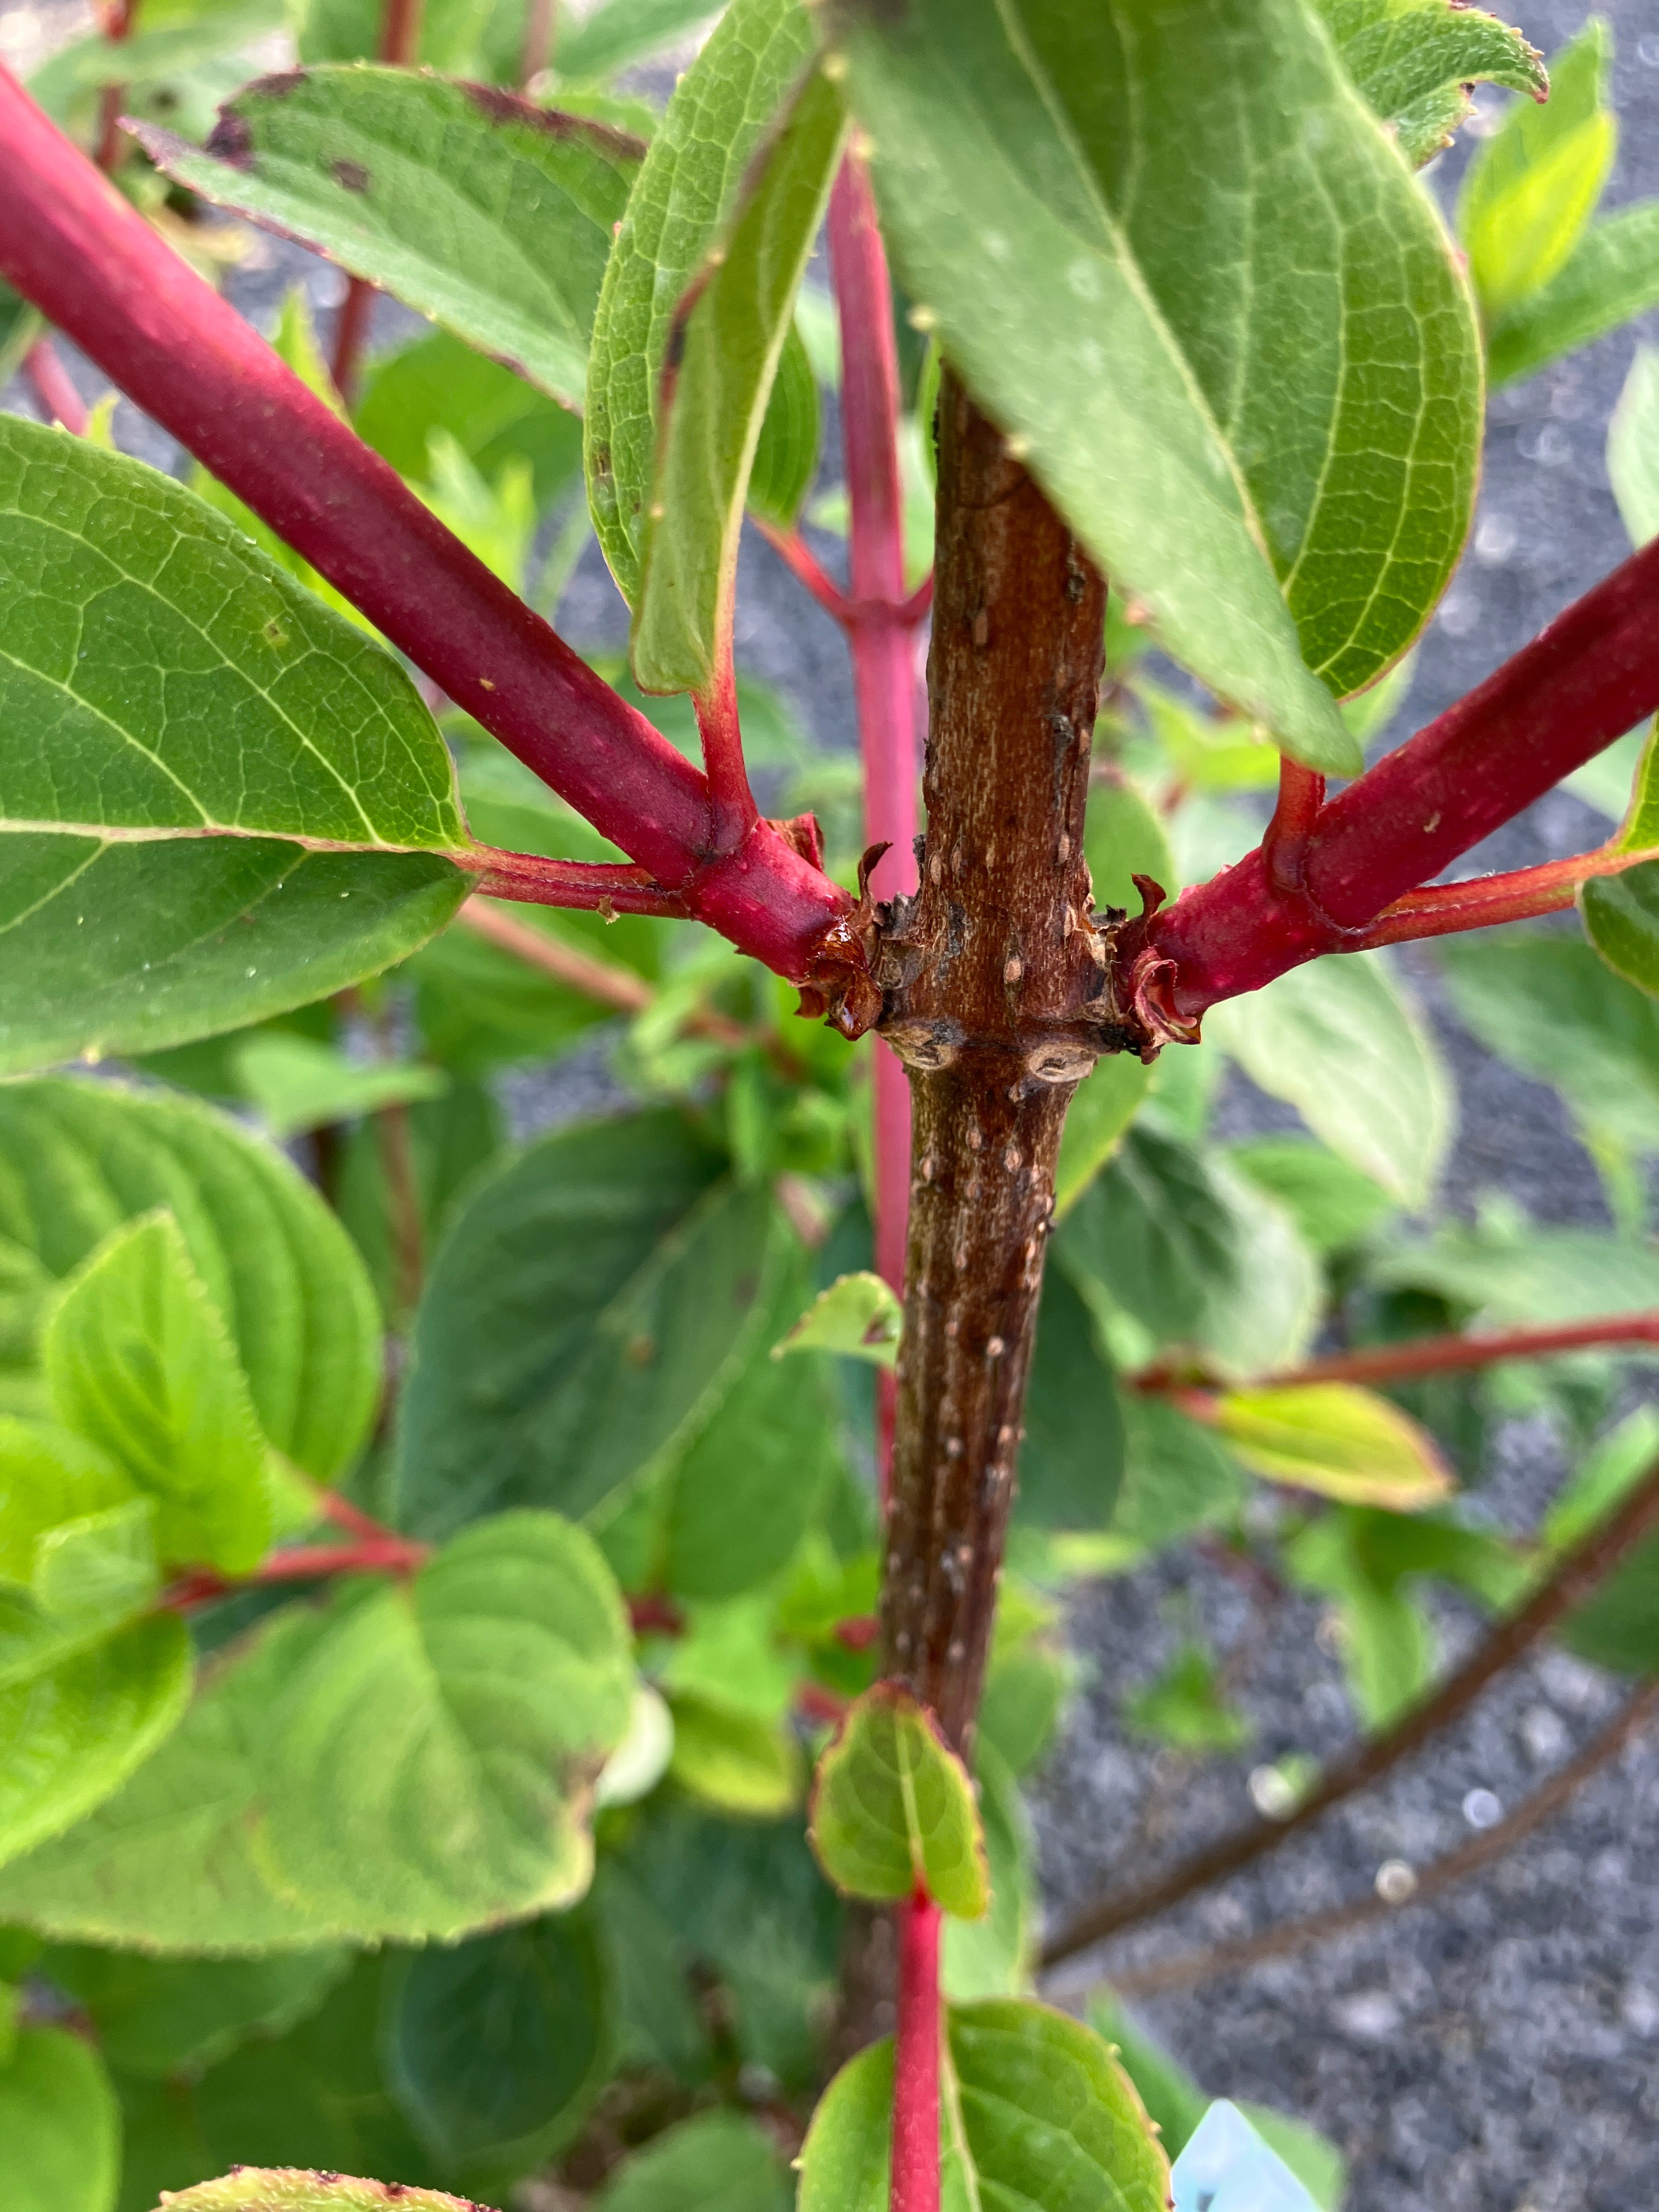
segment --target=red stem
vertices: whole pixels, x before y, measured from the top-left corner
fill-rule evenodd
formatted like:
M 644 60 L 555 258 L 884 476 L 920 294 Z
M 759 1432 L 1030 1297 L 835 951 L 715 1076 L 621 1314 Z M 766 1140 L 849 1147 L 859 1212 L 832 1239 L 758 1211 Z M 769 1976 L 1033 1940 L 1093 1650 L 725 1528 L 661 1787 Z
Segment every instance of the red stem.
M 757 526 L 794 576 L 824 610 L 844 626 L 850 626 L 854 615 L 853 603 L 828 574 L 796 530 L 785 531 L 757 517 Z
M 1324 804 L 1326 778 L 1285 757 L 1281 759 L 1278 799 L 1261 848 L 1269 878 L 1277 889 L 1286 891 L 1300 886 L 1308 845 Z
M 1505 1361 L 1541 1358 L 1625 1344 L 1659 1346 L 1659 1311 L 1592 1319 L 1570 1324 L 1474 1335 L 1451 1334 L 1333 1354 L 1309 1361 L 1298 1368 L 1260 1378 L 1247 1387 L 1278 1389 L 1328 1382 L 1385 1383 L 1446 1370 L 1478 1369 Z M 1141 1390 L 1180 1390 L 1181 1378 L 1151 1369 L 1133 1380 Z
M 1149 1019 L 1171 1035 L 1218 1001 L 1259 988 L 1280 973 L 1320 954 L 1432 931 L 1416 927 L 1373 933 L 1379 917 L 1659 707 L 1659 540 L 1607 576 L 1477 689 L 1328 802 L 1307 843 L 1300 885 L 1286 889 L 1273 883 L 1262 850 L 1119 935 L 1120 995 L 1156 999 Z M 1503 908 L 1488 906 L 1444 929 L 1499 918 Z M 1419 913 L 1452 909 L 1430 898 Z M 1466 886 L 1450 886 L 1455 900 L 1470 900 Z
M 683 919 L 691 911 L 683 898 L 653 881 L 644 871 L 619 864 L 562 861 L 481 847 L 466 858 L 484 866 L 477 890 L 483 895 L 524 902 L 605 914 L 626 912 Z
M 42 337 L 31 346 L 25 356 L 22 368 L 46 415 L 74 435 L 85 435 L 89 415 L 49 337 Z
M 904 584 L 902 485 L 897 448 L 899 380 L 887 261 L 866 173 L 856 155 L 848 154 L 832 190 L 828 222 L 831 269 L 839 311 L 842 357 L 842 415 L 849 508 L 849 604 L 842 611 L 852 653 L 864 774 L 866 845 L 889 847 L 870 876 L 873 895 L 888 897 L 915 889 L 915 842 L 918 822 L 914 623 Z M 908 1223 L 911 1100 L 903 1066 L 884 1042 L 875 1041 L 872 1072 L 875 1259 L 878 1273 L 902 1297 Z M 894 1377 L 884 1371 L 878 1383 L 878 1455 L 883 1499 L 886 1498 L 896 1400 Z
M 1572 906 L 1579 886 L 1592 879 L 1624 872 L 1655 857 L 1650 848 L 1626 851 L 1606 846 L 1586 854 L 1526 869 L 1410 891 L 1383 910 L 1358 940 L 1363 947 L 1418 939 L 1533 917 Z
M 336 387 L 349 405 L 355 398 L 362 355 L 372 327 L 377 290 L 367 279 L 350 276 L 337 323 L 331 373 Z M 411 66 L 418 54 L 425 0 L 385 0 L 377 52 L 380 62 L 399 66 Z
M 921 1888 L 896 1911 L 899 1946 L 890 2212 L 939 2212 L 940 2200 L 939 2130 L 940 2001 L 939 1977 L 941 1911 Z
M 96 161 L 106 174 L 113 174 L 125 156 L 126 143 L 120 129 L 121 111 L 125 102 L 125 86 L 115 84 L 106 86 L 101 93 Z M 139 0 L 114 0 L 103 25 L 103 36 L 107 42 L 119 45 L 130 38 L 134 28 Z
M 738 849 L 759 817 L 748 779 L 742 743 L 734 672 L 728 639 L 708 692 L 693 697 L 710 799 L 710 842 L 713 852 L 724 854 Z
M 708 788 L 696 769 L 459 542 L 370 450 L 292 374 L 259 337 L 159 238 L 0 69 L 0 273 L 71 337 L 85 354 L 360 608 L 387 638 L 700 919 L 790 979 L 802 981 L 819 964 L 825 935 L 852 902 L 771 825 L 758 822 L 734 854 L 708 854 Z
M 249 1588 L 365 1572 L 413 1573 L 430 1558 L 432 1547 L 382 1533 L 352 1545 L 294 1547 L 272 1553 L 251 1576 L 234 1580 L 207 1569 L 189 1572 L 169 1588 L 161 1601 L 163 1608 L 181 1613 Z

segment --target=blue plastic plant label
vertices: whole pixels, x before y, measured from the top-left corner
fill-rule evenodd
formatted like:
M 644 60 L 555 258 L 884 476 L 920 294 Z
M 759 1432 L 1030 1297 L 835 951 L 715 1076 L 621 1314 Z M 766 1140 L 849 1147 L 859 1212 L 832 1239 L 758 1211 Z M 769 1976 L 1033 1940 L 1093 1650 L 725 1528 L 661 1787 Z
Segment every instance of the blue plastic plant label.
M 1309 2191 L 1232 2103 L 1219 2100 L 1212 2103 L 1172 2166 L 1173 2212 L 1319 2212 Z

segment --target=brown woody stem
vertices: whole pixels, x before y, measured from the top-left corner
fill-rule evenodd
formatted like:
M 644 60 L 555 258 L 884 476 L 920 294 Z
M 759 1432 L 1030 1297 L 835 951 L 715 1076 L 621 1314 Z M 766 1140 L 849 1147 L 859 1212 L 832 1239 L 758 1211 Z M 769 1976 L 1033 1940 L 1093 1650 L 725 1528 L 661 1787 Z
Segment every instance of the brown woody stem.
M 1009 1511 L 1063 1116 L 1094 1050 L 1076 1042 L 1078 1014 L 1101 976 L 1082 842 L 1091 743 L 1103 657 L 1105 583 L 998 433 L 948 374 L 941 387 L 936 590 L 929 668 L 930 725 L 924 783 L 928 823 L 919 894 L 895 908 L 883 957 L 890 1006 L 882 1028 L 909 1067 L 915 1125 L 904 1326 L 882 1611 L 886 1668 L 932 1707 L 953 1745 L 968 1743 L 979 1700 Z
M 1364 1740 L 1328 1769 L 1318 1784 L 1281 1820 L 1261 1819 L 1244 1825 L 1150 1880 L 1104 1896 L 1075 1912 L 1045 1945 L 1040 1964 L 1051 1966 L 1126 1928 L 1144 1922 L 1254 1862 L 1339 1802 L 1369 1785 L 1462 1713 L 1490 1682 L 1583 1601 L 1618 1562 L 1659 1522 L 1659 1461 L 1620 1504 L 1567 1553 L 1522 1607 L 1496 1623 L 1466 1661 L 1391 1728 Z

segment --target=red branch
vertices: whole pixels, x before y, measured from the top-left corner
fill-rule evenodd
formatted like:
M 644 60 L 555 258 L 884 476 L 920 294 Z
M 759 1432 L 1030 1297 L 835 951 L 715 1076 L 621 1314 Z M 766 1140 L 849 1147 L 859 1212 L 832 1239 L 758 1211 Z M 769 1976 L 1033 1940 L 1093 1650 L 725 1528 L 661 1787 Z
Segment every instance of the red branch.
M 1409 891 L 1386 908 L 1363 933 L 1363 947 L 1418 939 L 1533 917 L 1571 907 L 1581 885 L 1595 878 L 1622 872 L 1654 857 L 1651 850 L 1623 850 L 1609 846 L 1550 864 Z
M 393 644 L 699 918 L 791 980 L 803 981 L 818 967 L 825 936 L 852 902 L 772 825 L 758 821 L 734 854 L 711 857 L 708 788 L 697 771 L 480 562 L 157 235 L 0 69 L 0 273 L 71 337 L 87 356 L 359 607 Z
M 609 915 L 623 912 L 652 915 L 665 918 L 684 918 L 691 910 L 684 898 L 656 884 L 644 871 L 621 864 L 572 862 L 481 847 L 461 857 L 483 869 L 478 888 L 482 894 L 520 902 Z
M 712 848 L 719 854 L 737 850 L 758 819 L 758 811 L 750 787 L 743 748 L 729 635 L 724 646 L 720 664 L 707 694 L 694 695 L 694 705 L 710 795 Z
M 273 1552 L 250 1577 L 233 1580 L 207 1568 L 185 1574 L 165 1592 L 161 1601 L 165 1609 L 182 1613 L 251 1588 L 361 1573 L 410 1574 L 418 1570 L 430 1558 L 432 1547 L 383 1533 L 350 1545 L 293 1547 Z
M 1256 1377 L 1242 1388 L 1280 1389 L 1332 1382 L 1385 1384 L 1443 1371 L 1478 1369 L 1504 1362 L 1634 1345 L 1659 1346 L 1659 1311 L 1590 1319 L 1574 1323 L 1479 1334 L 1449 1334 L 1358 1349 L 1315 1358 L 1296 1368 Z M 1191 1387 L 1208 1380 L 1201 1372 L 1161 1364 L 1143 1370 L 1127 1378 L 1133 1388 L 1146 1393 L 1202 1396 Z M 1197 1409 L 1197 1418 L 1210 1418 L 1208 1401 Z
M 348 404 L 354 400 L 361 357 L 372 325 L 377 289 L 364 278 L 349 276 L 336 328 L 331 373 L 335 386 Z M 384 0 L 377 56 L 381 62 L 398 66 L 411 66 L 417 58 L 425 0 Z
M 899 1948 L 890 2212 L 939 2212 L 939 2121 L 940 2000 L 939 1978 L 941 1911 L 925 1890 L 920 1887 L 910 1900 L 897 1909 Z
M 757 517 L 757 526 L 795 577 L 823 609 L 845 627 L 849 627 L 854 618 L 854 603 L 829 576 L 796 530 L 786 531 Z
M 1407 905 L 1407 896 L 1659 707 L 1659 540 L 1607 576 L 1477 689 L 1326 803 L 1307 841 L 1299 885 L 1275 883 L 1262 848 L 1158 913 L 1129 924 L 1118 936 L 1120 990 L 1162 1035 L 1177 1036 L 1214 1003 L 1252 991 L 1315 956 L 1566 903 L 1565 885 L 1603 869 L 1565 863 L 1559 881 L 1540 885 L 1531 870 L 1518 895 L 1541 903 L 1505 908 L 1516 884 L 1494 878 L 1484 896 L 1460 884 Z
M 43 336 L 32 345 L 24 357 L 23 369 L 46 416 L 76 436 L 85 435 L 88 422 L 88 412 L 49 337 Z
M 112 174 L 121 163 L 127 148 L 119 126 L 125 88 L 118 84 L 106 85 L 101 93 L 96 159 L 99 166 L 106 174 Z M 112 0 L 103 24 L 103 36 L 107 42 L 118 45 L 129 40 L 135 27 L 139 0 Z

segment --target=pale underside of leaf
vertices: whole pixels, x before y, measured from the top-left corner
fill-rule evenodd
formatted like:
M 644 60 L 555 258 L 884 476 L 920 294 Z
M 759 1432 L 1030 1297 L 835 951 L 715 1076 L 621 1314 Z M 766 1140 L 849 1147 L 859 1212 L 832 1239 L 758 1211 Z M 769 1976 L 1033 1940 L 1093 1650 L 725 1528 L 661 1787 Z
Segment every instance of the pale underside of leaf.
M 164 2201 L 177 2212 L 487 2212 L 472 2202 L 438 2191 L 378 2180 L 295 2170 L 240 2168 L 226 2177 L 169 2194 Z
M 1169 648 L 1310 764 L 1353 771 L 1358 755 L 1311 671 L 1339 696 L 1367 684 L 1408 645 L 1443 586 L 1468 527 L 1478 447 L 1480 373 L 1473 313 L 1439 223 L 1297 0 L 1191 0 L 1147 27 L 1110 8 L 1081 24 L 1050 0 L 924 0 L 901 18 L 846 3 L 829 27 L 848 64 L 851 104 L 872 136 L 877 191 L 906 282 L 981 403 L 1028 447 L 1033 470 L 1119 584 L 1144 604 Z
M 357 64 L 330 65 L 257 82 L 228 103 L 206 150 L 150 125 L 139 135 L 165 173 L 214 203 L 326 253 L 355 274 L 376 283 L 573 407 L 580 402 L 588 338 L 610 246 L 642 150 L 637 142 L 604 125 L 540 108 L 495 88 Z

